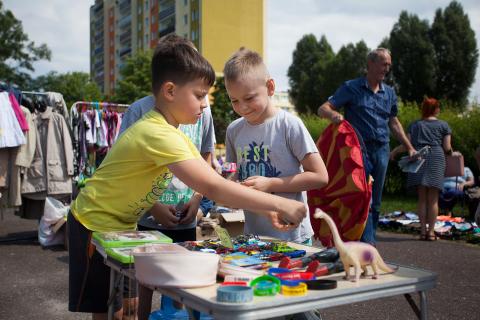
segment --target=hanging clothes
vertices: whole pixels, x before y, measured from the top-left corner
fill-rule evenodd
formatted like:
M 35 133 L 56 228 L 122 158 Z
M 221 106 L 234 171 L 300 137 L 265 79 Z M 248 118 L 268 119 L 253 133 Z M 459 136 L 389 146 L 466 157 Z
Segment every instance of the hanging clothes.
M 22 184 L 22 195 L 45 192 L 46 195 L 65 194 L 71 194 L 72 190 L 72 183 L 71 178 L 73 174 L 73 154 L 71 138 L 67 124 L 64 118 L 59 113 L 54 113 L 51 107 L 47 107 L 45 112 L 35 115 L 34 120 L 37 128 L 36 149 L 31 166 L 27 169 Z
M 0 149 L 0 162 L 5 164 L 0 164 L 0 168 L 5 165 L 8 166 L 8 182 L 5 180 L 4 188 L 0 188 L 2 195 L 0 199 L 0 207 L 18 207 L 22 205 L 21 192 L 21 178 L 26 168 L 30 167 L 34 155 L 36 144 L 36 129 L 32 115 L 28 109 L 22 106 L 21 107 L 22 112 L 28 124 L 30 129 L 25 133 L 26 143 L 19 147 L 11 148 L 6 148 Z
M 25 138 L 21 127 L 18 121 L 13 108 L 9 97 L 9 93 L 5 92 L 0 92 L 0 115 L 1 113 L 0 122 L 0 148 L 11 147 L 16 147 L 21 145 L 25 143 Z
M 18 102 L 13 93 L 9 93 L 9 98 L 11 105 L 13 109 L 18 122 L 23 132 L 29 131 L 29 127 L 27 122 Z
M 48 101 L 48 105 L 52 107 L 54 112 L 56 112 L 62 115 L 67 123 L 70 125 L 70 120 L 68 111 L 65 100 L 64 99 L 62 94 L 57 92 L 46 92 L 47 97 Z

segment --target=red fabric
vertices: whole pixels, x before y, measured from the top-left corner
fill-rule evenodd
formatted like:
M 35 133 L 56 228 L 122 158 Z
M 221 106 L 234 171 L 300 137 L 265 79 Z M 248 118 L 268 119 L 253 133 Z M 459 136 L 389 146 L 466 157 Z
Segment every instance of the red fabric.
M 12 109 L 13 109 L 16 116 L 18 122 L 23 132 L 25 132 L 29 130 L 28 122 L 27 121 L 18 102 L 15 97 L 12 93 L 9 93 L 9 98 L 11 103 Z
M 310 216 L 315 237 L 321 241 L 323 245 L 329 247 L 333 246 L 332 236 L 329 227 L 323 220 L 314 218 L 315 209 L 319 208 L 329 214 L 336 223 L 341 238 L 345 241 L 355 241 L 359 240 L 363 232 L 368 215 L 371 196 L 371 184 L 366 183 L 364 165 L 360 143 L 352 126 L 346 121 L 342 121 L 339 125 L 331 124 L 324 131 L 317 142 L 318 149 L 326 165 L 329 176 L 329 181 L 328 185 L 320 189 L 308 191 L 308 201 Z

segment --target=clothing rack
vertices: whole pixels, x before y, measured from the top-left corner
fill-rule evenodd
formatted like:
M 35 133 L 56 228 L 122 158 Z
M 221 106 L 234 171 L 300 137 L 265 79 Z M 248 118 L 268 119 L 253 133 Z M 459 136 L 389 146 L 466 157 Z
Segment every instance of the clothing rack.
M 43 92 L 27 91 L 22 91 L 21 90 L 22 94 L 26 94 L 41 95 L 47 95 L 47 93 Z
M 72 109 L 77 109 L 78 111 L 80 107 L 82 107 L 86 106 L 92 108 L 105 108 L 109 109 L 110 108 L 122 109 L 126 109 L 130 106 L 127 104 L 122 104 L 107 102 L 93 102 L 81 101 L 77 101 L 72 105 Z

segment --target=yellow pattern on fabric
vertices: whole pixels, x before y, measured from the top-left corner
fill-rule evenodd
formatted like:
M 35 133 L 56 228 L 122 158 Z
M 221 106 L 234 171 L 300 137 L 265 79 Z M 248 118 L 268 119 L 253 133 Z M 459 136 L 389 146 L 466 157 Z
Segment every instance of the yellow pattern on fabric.
M 152 207 L 166 189 L 172 177 L 172 173 L 168 170 L 167 165 L 200 157 L 198 150 L 180 130 L 168 124 L 161 114 L 152 110 L 123 133 L 117 140 L 91 179 L 87 181 L 86 185 L 72 204 L 71 209 L 74 216 L 89 230 L 102 232 L 109 231 L 131 230 L 136 229 L 137 220 Z

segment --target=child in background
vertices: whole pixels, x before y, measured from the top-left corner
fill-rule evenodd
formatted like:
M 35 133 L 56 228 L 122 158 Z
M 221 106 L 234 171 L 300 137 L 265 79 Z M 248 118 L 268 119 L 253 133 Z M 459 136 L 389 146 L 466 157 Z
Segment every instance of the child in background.
M 165 43 L 158 44 L 152 59 L 152 90 L 155 97 L 155 107 L 120 136 L 100 166 L 72 204 L 68 217 L 69 239 L 69 311 L 93 313 L 93 319 L 106 319 L 109 290 L 109 269 L 103 262 L 103 258 L 90 243 L 93 231 L 108 231 L 135 230 L 139 219 L 148 209 L 155 218 L 168 214 L 168 207 L 156 202 L 169 184 L 173 174 L 190 187 L 209 198 L 231 206 L 253 210 L 268 218 L 275 227 L 287 231 L 299 224 L 306 215 L 306 209 L 301 203 L 254 190 L 223 179 L 201 158 L 197 149 L 183 133 L 177 128 L 179 124 L 193 124 L 197 122 L 206 106 L 205 97 L 216 79 L 213 67 L 190 45 Z M 116 299 L 116 317 L 121 318 L 121 294 Z M 285 225 L 282 221 L 290 221 L 290 225 Z
M 445 159 L 445 153 L 452 154 L 451 139 L 451 130 L 448 124 L 444 121 L 436 119 L 440 112 L 440 104 L 436 99 L 430 98 L 425 98 L 422 104 L 421 110 L 422 118 L 409 125 L 407 136 L 416 150 L 420 150 L 424 146 L 430 146 L 430 151 L 426 157 L 423 166 L 415 173 L 408 173 L 407 182 L 407 187 L 417 189 L 418 199 L 418 204 L 417 213 L 420 219 L 421 229 L 420 240 L 427 240 L 431 241 L 436 240 L 434 229 L 435 224 L 438 213 L 438 206 L 439 192 L 443 187 L 442 183 L 446 166 Z M 391 151 L 391 159 L 394 159 L 398 153 L 407 151 L 404 146 L 400 145 Z
M 225 85 L 234 110 L 241 117 L 230 124 L 227 129 L 226 138 L 226 161 L 237 163 L 237 177 L 243 185 L 258 190 L 275 194 L 285 198 L 301 201 L 307 207 L 305 191 L 322 187 L 328 183 L 328 174 L 326 168 L 313 140 L 300 119 L 273 106 L 271 98 L 274 94 L 275 86 L 274 80 L 270 78 L 267 68 L 259 54 L 248 49 L 240 48 L 226 63 L 224 69 Z M 245 234 L 250 233 L 274 237 L 294 242 L 311 244 L 311 239 L 313 232 L 309 217 L 304 218 L 298 227 L 287 232 L 277 232 L 267 218 L 253 213 L 256 211 L 245 211 Z

